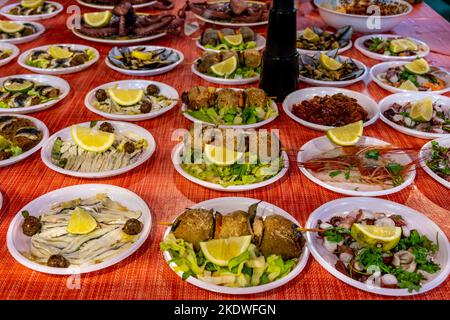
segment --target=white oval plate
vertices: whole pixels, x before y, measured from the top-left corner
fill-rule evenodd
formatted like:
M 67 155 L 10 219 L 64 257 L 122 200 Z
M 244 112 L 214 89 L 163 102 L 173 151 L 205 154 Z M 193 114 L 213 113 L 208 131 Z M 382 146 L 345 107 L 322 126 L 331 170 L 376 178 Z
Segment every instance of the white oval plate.
M 35 124 L 36 128 L 42 132 L 42 140 L 33 148 L 17 156 L 4 160 L 0 161 L 0 168 L 8 166 L 16 163 L 23 160 L 31 155 L 40 149 L 46 142 L 49 136 L 49 131 L 45 124 L 41 121 L 35 118 L 29 116 L 13 114 L 0 114 L 0 117 L 6 116 L 10 116 L 20 118 L 24 118 L 30 120 Z
M 54 190 L 35 199 L 22 208 L 18 212 L 11 222 L 8 229 L 7 236 L 7 246 L 10 253 L 17 262 L 30 269 L 47 274 L 64 275 L 78 274 L 91 272 L 103 269 L 111 266 L 125 259 L 135 252 L 146 240 L 150 232 L 152 224 L 152 218 L 150 209 L 143 199 L 134 193 L 124 188 L 105 184 L 81 184 Z M 71 200 L 75 198 L 85 198 L 93 196 L 98 193 L 106 193 L 114 200 L 119 202 L 130 209 L 142 212 L 141 220 L 143 223 L 143 229 L 139 238 L 136 242 L 131 245 L 129 249 L 112 258 L 97 264 L 77 267 L 61 268 L 50 267 L 33 262 L 20 253 L 30 251 L 30 237 L 24 235 L 21 229 L 23 218 L 20 212 L 27 210 L 33 216 L 38 216 L 45 212 L 54 203 Z
M 287 172 L 289 168 L 289 160 L 286 152 L 283 150 L 282 155 L 284 162 L 284 166 L 278 174 L 271 178 L 265 181 L 257 183 L 245 185 L 241 185 L 225 187 L 218 184 L 213 183 L 202 180 L 195 177 L 184 171 L 181 165 L 181 156 L 184 146 L 182 142 L 173 149 L 172 154 L 172 162 L 177 172 L 181 175 L 188 180 L 192 182 L 200 185 L 206 188 L 218 191 L 227 192 L 237 192 L 253 190 L 267 186 L 281 179 Z
M 85 106 L 91 111 L 105 118 L 122 121 L 138 121 L 147 120 L 161 115 L 172 109 L 178 102 L 179 97 L 177 91 L 172 87 L 164 83 L 154 81 L 142 80 L 123 80 L 121 81 L 117 81 L 104 84 L 95 88 L 88 93 L 85 99 Z M 102 111 L 98 109 L 94 106 L 95 100 L 95 92 L 99 89 L 103 89 L 112 88 L 116 86 L 121 89 L 144 89 L 151 84 L 157 85 L 160 89 L 160 93 L 168 98 L 175 100 L 169 106 L 155 112 L 151 112 L 146 114 L 129 115 L 121 114 L 113 114 Z
M 411 92 L 415 91 L 411 91 L 397 88 L 389 85 L 380 80 L 378 76 L 382 73 L 384 73 L 387 69 L 391 67 L 402 66 L 410 62 L 407 61 L 396 61 L 392 62 L 385 62 L 374 65 L 370 70 L 370 79 L 384 89 L 392 93 Z M 438 94 L 443 94 L 450 91 L 450 75 L 447 71 L 440 69 L 448 74 L 446 76 L 443 80 L 446 82 L 447 86 L 446 88 L 438 91 L 429 91 L 429 93 Z
M 18 47 L 13 44 L 7 43 L 1 43 L 0 41 L 0 49 L 7 50 L 11 50 L 12 52 L 10 56 L 4 59 L 1 59 L 0 62 L 0 67 L 7 64 L 17 57 L 19 55 L 20 51 Z
M 384 190 L 368 191 L 357 191 L 353 189 L 336 186 L 330 183 L 322 181 L 315 176 L 302 166 L 299 166 L 302 173 L 313 182 L 329 190 L 342 194 L 353 196 L 360 196 L 371 197 L 389 195 L 400 191 L 409 186 L 414 181 L 416 174 L 415 166 L 413 166 L 402 184 L 396 187 Z M 311 140 L 303 145 L 297 155 L 297 163 L 301 163 L 307 161 L 315 156 L 332 149 L 337 148 L 325 135 Z M 386 142 L 375 138 L 364 136 L 362 136 L 357 145 L 390 145 Z M 400 164 L 409 163 L 413 160 L 406 154 L 398 154 L 396 159 Z
M 197 70 L 196 65 L 196 64 L 198 60 L 197 58 L 193 63 L 191 67 L 191 71 L 196 75 L 201 78 L 209 82 L 221 85 L 240 85 L 249 84 L 258 81 L 260 78 L 260 76 L 253 77 L 240 79 L 230 79 L 220 78 L 201 73 Z
M 165 32 L 149 36 L 139 38 L 127 39 L 106 39 L 94 37 L 86 36 L 88 35 L 83 34 L 74 28 L 71 29 L 71 30 L 73 34 L 82 39 L 95 42 L 108 44 L 119 45 L 127 45 L 145 42 L 159 38 L 164 36 L 168 34 Z
M 146 51 L 148 50 L 167 49 L 175 51 L 179 55 L 180 59 L 176 62 L 170 65 L 164 67 L 148 70 L 130 70 L 121 68 L 114 65 L 109 61 L 108 57 L 105 58 L 105 62 L 108 67 L 116 71 L 126 75 L 135 76 L 152 76 L 162 74 L 171 71 L 184 61 L 184 57 L 183 53 L 178 50 L 171 48 L 158 46 L 133 46 L 129 48 L 131 51 L 139 47 L 141 48 L 144 47 Z
M 368 70 L 366 66 L 360 61 L 352 58 L 352 59 L 358 67 L 363 69 L 364 71 L 362 75 L 354 79 L 343 81 L 331 81 L 317 80 L 305 77 L 301 75 L 299 75 L 299 80 L 313 86 L 337 87 L 339 87 L 337 88 L 348 86 L 364 79 L 368 72 Z M 349 59 L 349 57 L 343 56 L 338 56 L 345 61 L 345 60 Z
M 0 87 L 4 81 L 11 78 L 15 78 L 26 79 L 36 82 L 40 84 L 49 85 L 54 87 L 60 90 L 60 94 L 58 98 L 47 102 L 32 106 L 28 107 L 20 108 L 12 108 L 6 109 L 0 108 L 0 117 L 2 113 L 19 114 L 27 114 L 44 110 L 56 104 L 62 100 L 69 94 L 70 88 L 68 82 L 61 78 L 53 76 L 48 75 L 28 74 L 18 74 L 0 78 Z
M 283 109 L 288 116 L 295 121 L 313 130 L 326 131 L 333 127 L 316 124 L 306 121 L 298 117 L 292 113 L 293 105 L 300 103 L 305 100 L 309 100 L 316 96 L 332 95 L 337 93 L 341 93 L 357 100 L 358 102 L 368 113 L 369 120 L 364 123 L 364 127 L 371 125 L 378 119 L 379 112 L 377 104 L 372 98 L 367 95 L 354 91 L 345 89 L 324 87 L 314 87 L 297 90 L 288 95 L 283 102 Z
M 326 53 L 331 51 L 333 50 L 313 50 L 301 49 L 297 48 L 297 50 L 300 54 L 304 54 L 313 55 L 319 52 L 322 53 Z M 351 49 L 353 42 L 352 44 L 352 40 L 351 39 L 347 45 L 343 47 L 338 49 L 338 55 L 340 55 L 344 52 L 350 49 Z M 297 38 L 298 38 L 303 34 L 304 30 L 305 29 L 297 31 Z
M 301 254 L 298 262 L 294 269 L 287 275 L 281 279 L 264 285 L 242 288 L 233 288 L 211 284 L 193 277 L 189 277 L 186 281 L 191 284 L 200 288 L 210 291 L 225 294 L 235 294 L 235 295 L 260 293 L 280 287 L 289 282 L 302 272 L 309 258 L 309 250 L 306 244 Z M 246 210 L 251 205 L 261 200 L 243 197 L 222 197 L 204 201 L 189 207 L 194 208 L 213 209 L 223 214 L 227 214 L 237 210 Z M 262 201 L 258 204 L 257 213 L 258 216 L 266 216 L 276 214 L 285 218 L 300 226 L 297 220 L 284 210 L 272 204 Z M 168 251 L 164 251 L 163 256 L 173 271 L 174 263 L 169 264 L 171 257 Z M 170 234 L 171 227 L 168 227 L 165 232 L 163 238 L 165 238 Z M 179 271 L 178 275 L 182 278 L 182 273 Z
M 4 43 L 19 44 L 26 43 L 34 40 L 40 37 L 45 31 L 45 27 L 41 24 L 36 22 L 24 21 L 15 21 L 13 22 L 22 24 L 27 23 L 31 24 L 35 27 L 36 31 L 36 33 L 26 36 L 18 38 L 4 39 L 0 39 L 0 43 Z
M 3 203 L 3 197 L 1 191 L 0 192 L 0 210 L 1 210 Z
M 78 3 L 84 6 L 96 9 L 111 10 L 115 7 L 112 5 L 105 5 L 89 3 L 81 0 L 77 0 Z M 152 5 L 158 1 L 149 1 L 149 2 L 138 4 L 133 5 L 133 6 L 135 9 L 147 7 Z
M 89 46 L 74 44 L 54 44 L 52 45 L 47 45 L 34 48 L 27 51 L 21 54 L 18 59 L 18 64 L 24 68 L 36 73 L 46 74 L 53 75 L 60 75 L 74 73 L 84 70 L 88 68 L 97 62 L 100 56 L 99 52 L 94 48 Z M 72 67 L 62 68 L 49 68 L 47 69 L 30 66 L 26 64 L 27 58 L 33 51 L 40 50 L 46 51 L 50 46 L 67 46 L 74 50 L 82 50 L 89 49 L 94 52 L 95 58 L 81 65 Z
M 232 129 L 242 129 L 244 130 L 249 129 L 253 129 L 261 127 L 271 122 L 277 118 L 278 116 L 278 109 L 277 104 L 273 101 L 271 106 L 273 110 L 277 112 L 277 116 L 269 118 L 263 121 L 258 122 L 253 124 L 239 125 L 220 125 L 216 126 L 219 128 Z M 198 119 L 186 113 L 187 109 L 186 103 L 182 103 L 181 111 L 182 111 L 183 116 L 187 118 L 189 120 L 195 123 L 200 123 L 214 126 L 214 124 L 213 123 L 209 123 Z M 242 90 L 244 89 L 231 88 L 234 90 Z
M 430 159 L 429 158 L 429 154 L 431 149 L 431 141 L 430 141 L 424 145 L 421 149 L 419 153 L 420 164 L 426 173 L 427 173 L 434 179 L 438 182 L 440 183 L 447 188 L 450 189 L 450 182 L 440 177 L 429 168 L 426 164 L 426 160 Z M 442 137 L 434 140 L 432 141 L 437 141 L 441 146 L 450 147 L 450 135 L 446 136 L 448 137 Z
M 258 34 L 256 34 L 256 48 L 253 49 L 260 51 L 264 49 L 266 44 L 266 40 L 262 35 Z M 207 48 L 200 43 L 200 39 L 199 39 L 195 42 L 197 47 L 202 50 L 208 52 L 214 52 L 218 53 L 222 51 L 220 50 L 219 50 Z
M 405 127 L 395 123 L 386 118 L 383 114 L 384 111 L 388 110 L 393 103 L 397 103 L 403 105 L 409 102 L 420 100 L 426 97 L 430 97 L 434 102 L 438 100 L 441 101 L 446 102 L 446 104 L 450 106 L 450 98 L 445 96 L 440 95 L 426 92 L 406 92 L 404 93 L 398 93 L 390 95 L 381 100 L 378 105 L 379 107 L 381 120 L 391 127 L 398 131 L 408 135 L 424 139 L 433 139 L 441 137 L 450 136 L 450 133 L 445 134 L 424 132 L 417 130 Z
M 362 209 L 401 215 L 413 229 L 417 229 L 420 233 L 435 241 L 438 236 L 439 250 L 436 261 L 440 264 L 442 268 L 431 281 L 425 283 L 419 292 L 414 291 L 409 293 L 407 289 L 371 288 L 365 284 L 349 277 L 336 270 L 334 265 L 337 260 L 336 256 L 325 249 L 316 234 L 311 232 L 306 233 L 307 242 L 313 256 L 319 264 L 335 277 L 349 285 L 368 292 L 382 295 L 393 296 L 410 296 L 426 292 L 440 285 L 448 277 L 450 270 L 449 256 L 450 252 L 450 247 L 447 237 L 437 225 L 423 214 L 413 209 L 395 202 L 377 198 L 359 197 L 352 198 L 342 198 L 328 202 L 315 210 L 310 216 L 306 224 L 306 228 L 315 228 L 318 220 L 328 221 L 331 217 L 352 211 Z
M 67 175 L 82 178 L 105 178 L 119 175 L 129 171 L 139 166 L 149 159 L 153 154 L 156 148 L 156 143 L 151 133 L 144 128 L 130 123 L 110 121 L 99 121 L 99 123 L 108 122 L 112 124 L 117 132 L 132 132 L 147 140 L 148 144 L 147 148 L 140 156 L 139 160 L 125 167 L 114 170 L 99 172 L 82 172 L 67 170 L 59 167 L 52 163 L 51 158 L 51 154 L 54 143 L 57 138 L 61 137 L 64 141 L 68 140 L 72 140 L 71 133 L 71 127 L 67 127 L 53 134 L 46 142 L 41 151 L 41 158 L 45 165 L 56 172 Z M 90 122 L 86 122 L 75 125 L 82 126 L 89 127 Z
M 59 14 L 63 9 L 64 7 L 60 3 L 46 0 L 45 2 L 51 3 L 51 4 L 55 5 L 57 9 L 54 12 L 45 14 L 33 15 L 28 16 L 22 15 L 15 15 L 7 13 L 11 10 L 11 9 L 21 3 L 19 3 L 19 2 L 8 5 L 0 9 L 0 14 L 11 20 L 30 21 L 36 21 L 48 19 L 52 18 Z
M 368 35 L 360 37 L 355 41 L 355 48 L 363 54 L 368 57 L 374 59 L 384 61 L 410 61 L 415 59 L 418 57 L 422 58 L 428 55 L 430 51 L 430 49 L 427 44 L 419 40 L 413 38 L 407 37 L 423 48 L 423 51 L 417 55 L 409 56 L 393 56 L 385 55 L 373 52 L 367 49 L 364 45 L 365 41 L 375 37 L 385 39 L 383 40 L 390 39 L 401 37 L 399 35 L 385 34 L 377 34 L 373 35 Z

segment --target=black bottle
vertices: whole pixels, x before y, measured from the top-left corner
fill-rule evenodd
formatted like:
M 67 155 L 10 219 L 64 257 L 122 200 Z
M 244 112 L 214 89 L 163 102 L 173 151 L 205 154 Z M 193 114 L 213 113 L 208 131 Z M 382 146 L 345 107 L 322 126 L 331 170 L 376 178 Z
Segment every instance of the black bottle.
M 294 0 L 273 0 L 273 7 L 270 9 L 266 48 L 263 54 L 260 88 L 266 91 L 269 96 L 275 97 L 276 101 L 280 102 L 290 93 L 297 89 L 298 82 L 299 68 L 298 59 L 299 55 L 296 49 L 296 9 L 294 5 Z

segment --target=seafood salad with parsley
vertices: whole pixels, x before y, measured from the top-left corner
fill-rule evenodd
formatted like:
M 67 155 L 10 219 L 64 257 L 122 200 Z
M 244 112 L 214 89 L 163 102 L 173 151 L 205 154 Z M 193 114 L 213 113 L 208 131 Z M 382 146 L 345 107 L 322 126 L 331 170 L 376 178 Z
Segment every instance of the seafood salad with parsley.
M 326 251 L 336 256 L 335 268 L 340 272 L 353 279 L 374 287 L 397 289 L 406 289 L 410 292 L 420 291 L 422 285 L 434 277 L 441 268 L 439 264 L 435 262 L 435 257 L 439 250 L 439 244 L 436 239 L 431 239 L 412 226 L 401 215 L 360 209 L 355 211 L 335 215 L 327 221 L 317 220 L 318 237 L 322 240 L 322 244 Z
M 426 48 L 421 44 L 410 38 L 404 37 L 378 37 L 376 36 L 371 38 L 364 41 L 363 44 L 366 49 L 372 52 L 383 55 L 390 56 L 406 57 L 407 56 L 416 56 L 421 54 L 425 52 Z
M 431 141 L 431 150 L 429 150 L 429 153 L 425 160 L 425 165 L 437 175 L 446 181 L 450 182 L 450 146 L 445 146 L 441 144 L 437 141 Z

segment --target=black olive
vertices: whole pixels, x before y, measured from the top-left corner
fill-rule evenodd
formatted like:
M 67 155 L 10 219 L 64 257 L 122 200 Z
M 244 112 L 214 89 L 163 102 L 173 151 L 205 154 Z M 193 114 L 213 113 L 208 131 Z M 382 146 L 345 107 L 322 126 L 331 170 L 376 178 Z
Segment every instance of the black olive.
M 39 232 L 41 229 L 42 224 L 39 218 L 33 216 L 29 216 L 25 218 L 23 223 L 22 226 L 23 233 L 28 236 L 32 236 Z
M 160 90 L 158 86 L 151 84 L 147 86 L 147 94 L 151 95 L 155 95 L 159 94 Z
M 127 220 L 122 230 L 127 234 L 131 235 L 135 235 L 139 234 L 142 230 L 142 223 L 137 219 L 132 218 Z
M 97 100 L 97 101 L 101 102 L 106 100 L 108 97 L 106 91 L 104 89 L 100 89 L 96 91 L 95 96 Z
M 128 141 L 124 145 L 124 149 L 126 153 L 130 154 L 134 152 L 135 151 L 135 147 L 134 144 Z
M 100 131 L 112 133 L 114 133 L 114 128 L 111 124 L 107 122 L 103 122 L 100 126 L 100 128 L 99 126 Z
M 47 266 L 58 268 L 68 268 L 70 264 L 68 260 L 61 255 L 57 254 L 58 255 L 54 255 L 50 256 L 47 262 Z
M 140 109 L 141 113 L 149 113 L 151 111 L 152 107 L 152 103 L 149 101 L 145 101 L 141 104 Z

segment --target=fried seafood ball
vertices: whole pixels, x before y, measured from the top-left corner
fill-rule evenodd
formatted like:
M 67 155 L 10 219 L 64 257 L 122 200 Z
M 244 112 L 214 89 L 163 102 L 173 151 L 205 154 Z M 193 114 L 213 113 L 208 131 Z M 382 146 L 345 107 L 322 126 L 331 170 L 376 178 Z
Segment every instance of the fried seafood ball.
M 135 148 L 134 144 L 128 141 L 124 144 L 124 149 L 126 153 L 131 154 L 134 152 L 135 152 Z
M 218 108 L 223 108 L 238 107 L 242 105 L 240 102 L 242 93 L 240 91 L 236 91 L 232 89 L 225 88 L 217 92 L 216 103 Z
M 106 90 L 102 89 L 100 89 L 95 92 L 95 97 L 97 100 L 97 101 L 101 102 L 105 101 L 108 97 Z
M 206 52 L 202 56 L 197 63 L 197 68 L 199 72 L 204 73 L 208 73 L 210 67 L 215 64 L 220 62 L 221 61 L 220 57 L 222 56 L 218 53 L 212 52 Z
M 152 103 L 149 101 L 145 101 L 141 104 L 140 108 L 140 112 L 143 113 L 149 113 L 152 109 Z
M 215 233 L 214 237 L 217 239 L 223 239 L 233 237 L 237 237 L 241 236 L 252 235 L 252 230 L 250 222 L 250 217 L 248 212 L 242 211 L 236 211 L 227 215 L 223 215 L 217 212 L 215 216 L 216 220 L 215 229 Z
M 22 230 L 24 234 L 31 237 L 40 231 L 42 226 L 40 219 L 34 216 L 26 216 L 22 224 Z
M 126 234 L 131 235 L 135 235 L 139 234 L 142 230 L 143 227 L 142 222 L 141 222 L 137 219 L 132 218 L 127 220 L 123 228 L 122 229 Z
M 267 98 L 266 94 L 265 94 L 264 90 L 257 88 L 250 88 L 245 91 L 245 107 L 258 107 L 262 108 L 266 106 Z
M 103 122 L 100 126 L 100 128 L 99 126 L 100 131 L 112 133 L 114 133 L 114 128 L 111 124 L 107 122 Z
M 199 242 L 210 240 L 213 236 L 214 226 L 214 221 L 213 210 L 199 209 L 186 209 L 184 213 L 179 216 L 175 221 L 172 226 L 172 231 L 175 237 L 184 240 L 193 244 L 195 250 L 200 250 Z
M 258 50 L 252 49 L 248 49 L 244 51 L 243 50 L 242 56 L 243 54 L 244 65 L 249 68 L 256 68 L 260 66 L 261 64 L 262 58 L 261 54 Z
M 189 108 L 194 110 L 198 110 L 202 108 L 209 107 L 210 105 L 213 101 L 214 94 L 206 87 L 200 86 L 196 86 L 198 87 L 194 87 L 189 91 L 187 99 L 188 100 Z
M 85 63 L 89 60 L 89 56 L 85 53 L 84 52 L 82 53 L 78 53 L 74 54 L 74 55 L 70 60 L 70 66 L 76 66 L 81 65 Z
M 58 254 L 50 256 L 47 262 L 47 266 L 51 267 L 60 268 L 68 268 L 70 264 L 68 260 L 61 255 Z
M 146 90 L 148 95 L 158 95 L 160 92 L 160 88 L 157 86 L 153 84 L 151 84 L 147 86 Z

